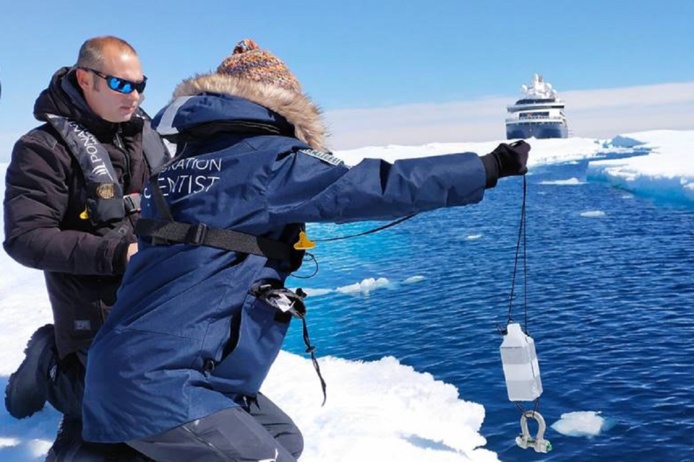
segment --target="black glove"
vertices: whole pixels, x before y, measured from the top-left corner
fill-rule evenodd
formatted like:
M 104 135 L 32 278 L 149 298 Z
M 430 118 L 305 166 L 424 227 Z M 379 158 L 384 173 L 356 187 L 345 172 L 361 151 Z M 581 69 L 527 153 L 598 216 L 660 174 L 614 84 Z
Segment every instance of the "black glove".
M 496 186 L 498 179 L 509 176 L 524 175 L 527 173 L 527 166 L 528 154 L 531 146 L 524 141 L 520 140 L 511 144 L 501 143 L 495 150 L 488 154 L 481 157 L 486 173 L 486 188 L 491 188 Z

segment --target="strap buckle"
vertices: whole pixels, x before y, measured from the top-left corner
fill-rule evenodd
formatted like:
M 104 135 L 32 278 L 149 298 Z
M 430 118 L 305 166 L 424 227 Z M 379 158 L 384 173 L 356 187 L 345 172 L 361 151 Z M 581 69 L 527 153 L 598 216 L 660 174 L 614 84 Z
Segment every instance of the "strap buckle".
M 126 213 L 131 214 L 129 213 L 140 212 L 141 210 L 141 197 L 140 193 L 131 193 L 123 196 L 123 200 L 125 208 Z
M 199 223 L 195 225 L 191 225 L 186 234 L 186 243 L 190 245 L 197 246 L 204 244 L 207 234 L 209 227 L 203 223 Z

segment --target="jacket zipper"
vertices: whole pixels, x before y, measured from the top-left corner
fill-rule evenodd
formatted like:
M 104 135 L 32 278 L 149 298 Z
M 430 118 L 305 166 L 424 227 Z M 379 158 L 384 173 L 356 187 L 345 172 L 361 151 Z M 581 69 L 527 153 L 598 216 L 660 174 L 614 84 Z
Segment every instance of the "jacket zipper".
M 128 189 L 130 181 L 131 173 L 130 171 L 131 167 L 131 161 L 122 138 L 122 127 L 118 125 L 114 138 L 114 143 L 118 149 L 119 149 L 123 152 L 125 161 L 125 165 L 122 184 L 123 190 L 124 195 Z

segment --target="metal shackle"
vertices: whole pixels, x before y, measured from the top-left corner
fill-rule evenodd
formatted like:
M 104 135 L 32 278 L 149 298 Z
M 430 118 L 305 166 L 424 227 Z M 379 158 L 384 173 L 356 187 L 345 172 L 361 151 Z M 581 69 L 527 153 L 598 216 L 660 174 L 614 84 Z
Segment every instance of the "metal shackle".
M 524 449 L 531 447 L 537 452 L 546 453 L 552 450 L 552 446 L 550 442 L 544 439 L 544 435 L 546 428 L 546 423 L 540 412 L 530 410 L 523 413 L 520 420 L 521 430 L 522 433 L 515 439 L 518 446 Z M 534 438 L 530 435 L 527 419 L 532 418 L 538 422 L 538 430 L 536 435 Z

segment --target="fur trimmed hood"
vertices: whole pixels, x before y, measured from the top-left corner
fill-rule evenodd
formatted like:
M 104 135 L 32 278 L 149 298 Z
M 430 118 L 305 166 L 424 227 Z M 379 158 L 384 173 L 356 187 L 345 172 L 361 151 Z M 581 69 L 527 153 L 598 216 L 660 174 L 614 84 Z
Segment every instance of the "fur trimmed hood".
M 295 92 L 276 86 L 216 73 L 197 75 L 183 81 L 176 88 L 173 95 L 173 99 L 188 96 L 193 96 L 208 92 L 226 94 L 246 99 L 262 106 L 284 117 L 288 122 L 294 126 L 296 138 L 306 143 L 314 149 L 321 151 L 326 151 L 325 140 L 327 133 L 321 115 L 321 111 L 305 94 Z

